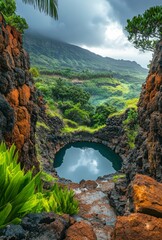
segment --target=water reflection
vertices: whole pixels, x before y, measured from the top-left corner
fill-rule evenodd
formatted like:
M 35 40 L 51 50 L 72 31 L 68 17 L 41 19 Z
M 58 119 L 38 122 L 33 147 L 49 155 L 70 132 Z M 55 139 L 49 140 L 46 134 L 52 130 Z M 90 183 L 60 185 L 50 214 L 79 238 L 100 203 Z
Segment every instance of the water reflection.
M 86 149 L 80 149 L 80 154 L 77 161 L 74 165 L 69 167 L 69 171 L 74 172 L 79 168 L 82 167 L 86 167 L 86 168 L 90 167 L 89 170 L 91 172 L 94 174 L 98 174 L 99 173 L 98 164 L 98 160 L 100 159 L 96 158 L 95 153 L 94 155 L 95 151 L 92 149 L 88 149 L 88 148 Z
M 110 149 L 101 144 L 84 142 L 80 142 L 80 143 L 69 144 L 57 153 L 54 162 L 54 167 L 55 167 L 57 171 L 59 176 L 65 178 L 69 179 L 75 182 L 78 182 L 83 179 L 87 180 L 88 179 L 94 180 L 95 179 L 99 176 L 105 175 L 106 174 L 113 173 L 121 168 L 121 158 L 117 155 Z

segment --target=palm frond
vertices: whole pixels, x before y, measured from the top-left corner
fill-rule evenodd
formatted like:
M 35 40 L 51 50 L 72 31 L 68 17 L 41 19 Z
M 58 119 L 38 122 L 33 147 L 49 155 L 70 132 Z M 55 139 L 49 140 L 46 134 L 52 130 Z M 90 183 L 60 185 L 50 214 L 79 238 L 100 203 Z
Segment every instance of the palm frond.
M 56 19 L 58 19 L 57 4 L 57 0 L 22 0 L 24 3 L 33 5 L 34 7 L 39 9 L 39 11 L 43 12 L 48 15 Z

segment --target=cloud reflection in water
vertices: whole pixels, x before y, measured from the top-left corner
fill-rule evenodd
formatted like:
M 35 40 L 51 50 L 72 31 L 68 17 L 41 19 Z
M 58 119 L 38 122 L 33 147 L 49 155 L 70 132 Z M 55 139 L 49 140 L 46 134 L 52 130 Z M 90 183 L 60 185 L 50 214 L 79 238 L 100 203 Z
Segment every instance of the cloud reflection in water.
M 95 156 L 95 151 L 92 149 L 81 149 L 80 152 L 77 163 L 74 165 L 69 167 L 69 171 L 71 172 L 75 172 L 78 168 L 83 167 L 87 167 L 89 171 L 93 173 L 94 174 L 95 174 L 99 173 L 98 164 L 98 159 L 96 155 Z

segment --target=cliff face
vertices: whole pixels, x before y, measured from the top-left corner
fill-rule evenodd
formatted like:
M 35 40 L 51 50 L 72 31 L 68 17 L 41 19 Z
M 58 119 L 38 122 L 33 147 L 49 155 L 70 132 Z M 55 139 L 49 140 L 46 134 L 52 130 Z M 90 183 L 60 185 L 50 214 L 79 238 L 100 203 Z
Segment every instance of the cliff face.
M 38 170 L 39 166 L 36 158 L 35 145 L 35 135 L 34 137 L 37 116 L 36 111 L 37 108 L 35 102 L 35 90 L 33 85 L 33 81 L 29 73 L 29 58 L 27 54 L 22 47 L 22 38 L 20 33 L 16 31 L 16 29 L 5 24 L 3 17 L 0 14 L 0 141 L 5 141 L 9 147 L 14 142 L 20 154 L 20 160 L 26 169 L 30 169 L 34 165 Z
M 131 180 L 135 172 L 140 172 L 151 176 L 160 181 L 162 180 L 162 41 L 160 41 L 157 46 L 151 65 L 150 71 L 145 83 L 143 86 L 138 106 L 139 121 L 140 127 L 140 132 L 137 138 L 136 147 L 132 153 L 129 159 L 128 176 Z

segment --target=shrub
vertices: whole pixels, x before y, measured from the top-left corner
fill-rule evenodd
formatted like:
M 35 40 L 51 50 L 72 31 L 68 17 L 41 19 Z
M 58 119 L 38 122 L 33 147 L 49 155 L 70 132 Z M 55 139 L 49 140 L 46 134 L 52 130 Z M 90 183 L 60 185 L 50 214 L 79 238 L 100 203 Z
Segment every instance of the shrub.
M 17 28 L 20 32 L 24 32 L 24 30 L 28 28 L 28 25 L 25 19 L 16 14 L 16 4 L 15 0 L 0 0 L 0 12 L 2 12 L 4 16 L 5 20 L 7 23 L 8 24 Z

